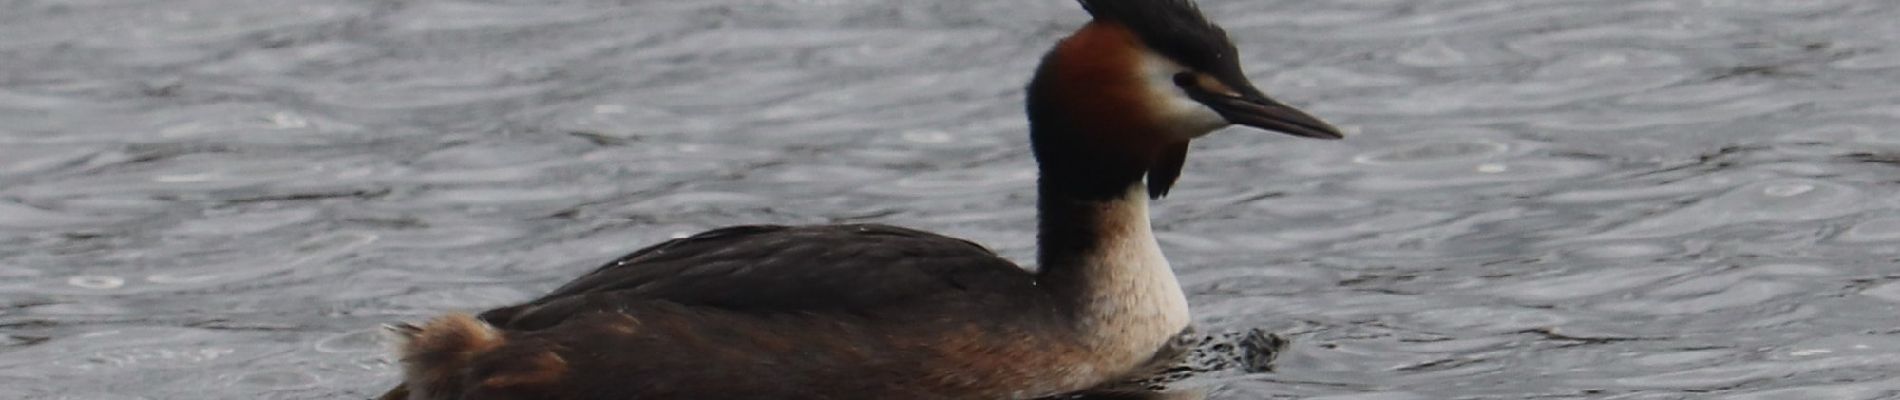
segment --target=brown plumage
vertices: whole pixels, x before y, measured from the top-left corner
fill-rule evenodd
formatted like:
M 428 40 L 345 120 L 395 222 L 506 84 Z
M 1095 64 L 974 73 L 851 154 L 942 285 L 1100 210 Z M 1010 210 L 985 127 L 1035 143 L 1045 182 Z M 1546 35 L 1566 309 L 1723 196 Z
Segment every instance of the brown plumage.
M 1038 270 L 1031 272 L 970 241 L 886 225 L 748 226 L 724 228 L 651 246 L 617 259 L 535 300 L 470 316 L 458 314 L 395 329 L 406 382 L 382 396 L 384 400 L 869 399 L 1026 399 L 1074 393 L 1137 377 L 1172 357 L 1174 338 L 1189 325 L 1188 305 L 1148 223 L 1148 197 L 1164 195 L 1184 166 L 1189 140 L 1234 123 L 1310 137 L 1337 138 L 1335 128 L 1267 98 L 1245 81 L 1225 35 L 1186 0 L 1082 0 L 1097 18 L 1051 50 L 1028 89 L 1031 141 L 1039 168 Z
M 404 367 L 405 392 L 415 392 L 426 398 L 461 398 L 464 384 L 464 369 L 481 357 L 504 345 L 506 341 L 501 332 L 469 315 L 457 313 L 442 316 L 420 326 L 406 324 L 391 326 L 389 330 L 396 339 L 396 349 Z

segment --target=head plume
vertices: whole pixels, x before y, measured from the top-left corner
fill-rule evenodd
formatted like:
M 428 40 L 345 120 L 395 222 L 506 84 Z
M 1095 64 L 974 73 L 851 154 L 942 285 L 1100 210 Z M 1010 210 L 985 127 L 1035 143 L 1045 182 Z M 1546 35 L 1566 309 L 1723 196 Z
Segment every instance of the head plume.
M 1118 24 L 1132 32 L 1149 48 L 1187 67 L 1214 74 L 1240 74 L 1237 52 L 1224 29 L 1209 20 L 1192 0 L 1079 0 L 1082 6 L 1097 20 Z

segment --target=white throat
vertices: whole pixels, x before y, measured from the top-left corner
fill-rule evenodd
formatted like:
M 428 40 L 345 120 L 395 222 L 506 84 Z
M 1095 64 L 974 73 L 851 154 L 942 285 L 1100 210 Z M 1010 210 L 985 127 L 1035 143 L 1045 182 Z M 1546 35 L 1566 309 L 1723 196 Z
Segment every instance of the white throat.
M 1120 199 L 1101 203 L 1100 238 L 1094 252 L 1076 260 L 1089 265 L 1079 267 L 1088 271 L 1084 278 L 1088 296 L 1081 302 L 1084 335 L 1088 336 L 1108 367 L 1113 368 L 1120 364 L 1145 362 L 1158 349 L 1187 327 L 1190 317 L 1187 300 L 1170 265 L 1164 257 L 1152 232 L 1148 212 L 1148 198 L 1143 185 L 1134 185 Z

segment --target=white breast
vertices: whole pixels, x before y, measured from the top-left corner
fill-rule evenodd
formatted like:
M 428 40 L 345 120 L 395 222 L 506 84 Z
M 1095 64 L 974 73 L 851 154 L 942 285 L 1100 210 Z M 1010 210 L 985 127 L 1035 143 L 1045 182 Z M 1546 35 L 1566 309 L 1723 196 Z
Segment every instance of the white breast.
M 1147 209 L 1148 200 L 1141 186 L 1134 186 L 1122 200 L 1106 203 L 1102 232 L 1105 236 L 1098 253 L 1086 258 L 1093 262 L 1090 286 L 1093 294 L 1086 304 L 1083 323 L 1102 364 L 1098 372 L 1120 374 L 1148 360 L 1159 349 L 1187 327 L 1190 321 L 1187 299 L 1151 231 Z

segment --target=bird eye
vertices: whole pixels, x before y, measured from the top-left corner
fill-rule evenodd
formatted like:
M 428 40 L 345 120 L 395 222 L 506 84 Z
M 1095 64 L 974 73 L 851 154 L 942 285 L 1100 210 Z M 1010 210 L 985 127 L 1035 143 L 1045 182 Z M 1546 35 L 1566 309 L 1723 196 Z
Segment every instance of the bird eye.
M 1196 78 L 1192 72 L 1181 72 L 1173 75 L 1173 82 L 1179 87 L 1185 89 L 1193 89 L 1196 84 Z

